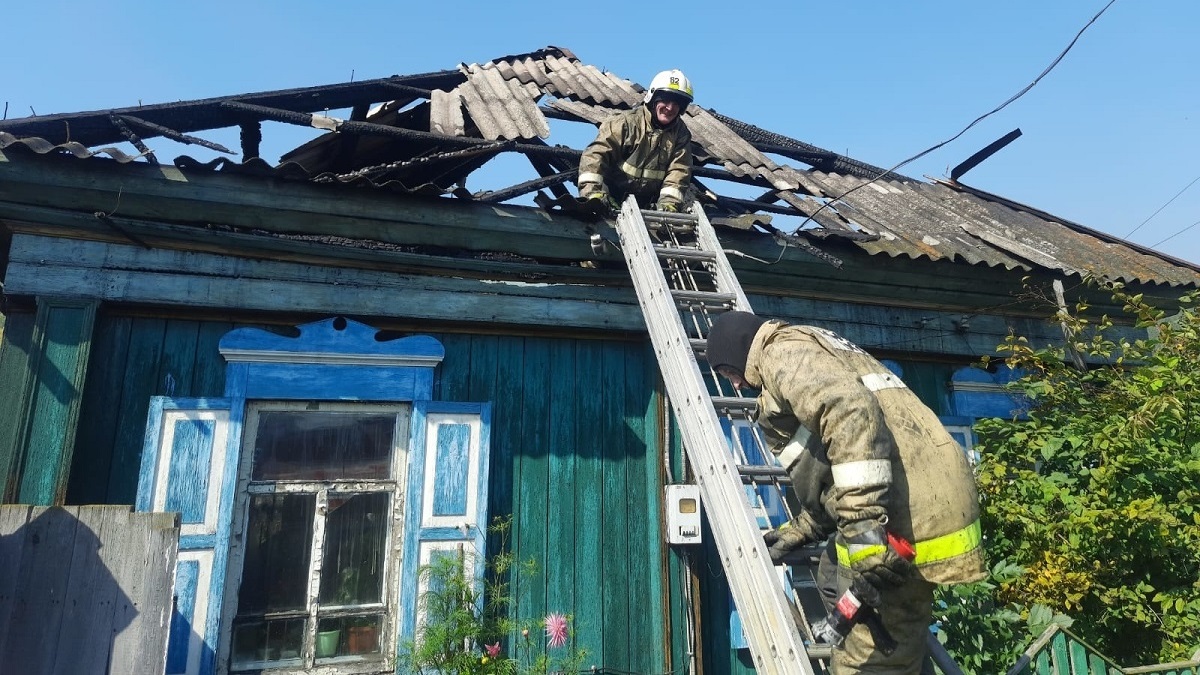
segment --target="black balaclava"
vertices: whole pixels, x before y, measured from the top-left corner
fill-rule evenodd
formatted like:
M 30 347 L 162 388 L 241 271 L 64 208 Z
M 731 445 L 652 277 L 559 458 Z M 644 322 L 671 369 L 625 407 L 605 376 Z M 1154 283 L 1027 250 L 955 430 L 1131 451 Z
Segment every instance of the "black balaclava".
M 706 359 L 713 369 L 723 366 L 729 366 L 744 375 L 749 351 L 757 331 L 767 320 L 748 312 L 738 311 L 731 311 L 721 315 L 714 321 L 707 338 Z

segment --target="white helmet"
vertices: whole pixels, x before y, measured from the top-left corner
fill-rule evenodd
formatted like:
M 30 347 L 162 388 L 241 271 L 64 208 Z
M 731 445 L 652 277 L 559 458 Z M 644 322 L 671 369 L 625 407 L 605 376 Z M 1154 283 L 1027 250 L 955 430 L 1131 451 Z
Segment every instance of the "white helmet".
M 689 103 L 693 101 L 693 88 L 689 79 L 678 68 L 658 73 L 653 79 L 644 97 L 644 102 L 648 104 L 659 91 L 670 93 L 684 99 Z

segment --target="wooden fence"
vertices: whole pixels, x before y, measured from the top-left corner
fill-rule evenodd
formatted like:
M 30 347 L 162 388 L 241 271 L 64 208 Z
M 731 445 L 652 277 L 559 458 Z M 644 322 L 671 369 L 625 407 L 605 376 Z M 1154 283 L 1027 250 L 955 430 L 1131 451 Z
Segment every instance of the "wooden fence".
M 165 665 L 166 647 L 172 612 L 172 600 L 179 531 L 178 515 L 171 513 L 133 513 L 128 506 L 43 507 L 4 504 L 0 509 L 0 672 L 26 675 L 163 673 Z
M 1140 667 L 1122 668 L 1109 660 L 1068 631 L 1056 625 L 1052 625 L 1026 650 L 1015 665 L 1007 671 L 1007 675 L 1192 675 L 1200 675 L 1200 652 L 1195 653 L 1190 661 Z

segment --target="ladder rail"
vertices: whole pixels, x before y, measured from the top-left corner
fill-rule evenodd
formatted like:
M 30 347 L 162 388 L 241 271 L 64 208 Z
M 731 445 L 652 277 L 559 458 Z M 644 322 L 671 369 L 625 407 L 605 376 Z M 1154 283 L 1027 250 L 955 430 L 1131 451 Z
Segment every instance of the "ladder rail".
M 617 229 L 675 415 L 679 421 L 684 446 L 697 474 L 697 479 L 717 547 L 749 643 L 756 670 L 762 675 L 815 675 L 801 633 L 760 534 L 758 523 L 746 496 L 738 466 L 725 443 L 725 437 L 681 315 L 658 260 L 658 255 L 634 197 L 627 197 L 617 221 Z M 718 254 L 715 269 L 722 292 L 737 295 L 733 305 L 749 312 L 749 305 L 700 206 L 694 206 L 700 245 Z M 679 217 L 664 219 L 673 226 Z M 699 321 L 693 327 L 702 331 Z
M 753 311 L 747 298 L 738 281 L 733 273 L 731 264 L 708 218 L 701 205 L 697 202 L 692 205 L 692 212 L 697 218 L 697 230 L 696 234 L 698 242 L 704 249 L 713 252 L 717 259 L 715 263 L 718 289 L 727 293 L 732 293 L 736 295 L 735 309 L 749 312 Z

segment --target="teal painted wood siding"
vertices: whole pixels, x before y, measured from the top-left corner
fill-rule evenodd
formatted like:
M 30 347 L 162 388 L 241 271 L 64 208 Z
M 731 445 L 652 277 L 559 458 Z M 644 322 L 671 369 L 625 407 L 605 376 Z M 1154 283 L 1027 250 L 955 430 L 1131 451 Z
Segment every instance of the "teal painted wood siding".
M 484 336 L 439 335 L 447 351 L 434 395 L 441 400 L 491 400 L 494 406 L 489 512 L 494 515 L 514 514 L 510 543 L 517 560 L 533 560 L 538 568 L 535 576 L 510 576 L 518 619 L 539 619 L 554 611 L 572 616 L 576 647 L 588 652 L 583 666 L 644 673 L 661 672 L 682 666 L 676 659 L 668 669 L 669 631 L 681 642 L 683 625 L 666 620 L 668 596 L 660 514 L 662 451 L 656 366 L 648 344 L 602 341 Z
M 578 646 L 589 653 L 584 665 L 651 674 L 682 666 L 685 624 L 678 557 L 664 549 L 660 509 L 663 477 L 661 399 L 657 389 L 657 366 L 648 345 L 634 342 L 432 333 L 446 347 L 446 357 L 436 371 L 434 400 L 481 401 L 493 403 L 489 514 L 514 516 L 509 543 L 518 560 L 534 560 L 538 572 L 531 577 L 511 577 L 518 618 L 539 619 L 556 611 L 571 616 Z M 230 323 L 102 315 L 98 317 L 68 496 L 69 503 L 134 503 L 148 408 L 151 396 L 218 397 L 224 393 L 224 362 L 217 350 L 217 339 L 236 326 Z M 488 549 L 494 552 L 500 542 L 492 537 Z
M 0 498 L 7 494 L 12 472 L 20 458 L 19 441 L 26 409 L 26 394 L 30 376 L 28 363 L 32 345 L 35 316 L 31 313 L 16 313 L 6 316 L 5 333 L 0 343 Z
M 12 415 L 5 449 L 0 449 L 4 472 L 3 498 L 9 502 L 42 505 L 63 504 L 74 445 L 84 379 L 89 357 L 96 303 L 39 297 L 31 335 L 23 348 L 17 343 L 3 355 L 5 376 L 16 376 L 4 385 L 16 408 Z
M 101 312 L 96 321 L 95 335 L 83 397 L 74 455 L 67 492 L 67 504 L 132 504 L 135 500 L 147 414 L 152 396 L 170 396 L 182 398 L 214 398 L 223 395 L 226 365 L 216 349 L 219 338 L 237 326 L 232 323 L 134 317 L 111 316 Z

